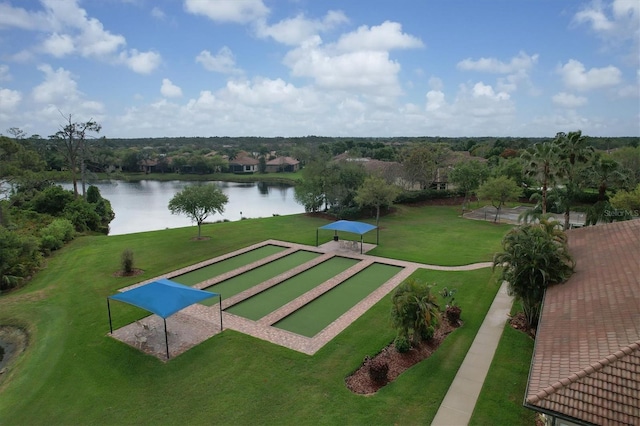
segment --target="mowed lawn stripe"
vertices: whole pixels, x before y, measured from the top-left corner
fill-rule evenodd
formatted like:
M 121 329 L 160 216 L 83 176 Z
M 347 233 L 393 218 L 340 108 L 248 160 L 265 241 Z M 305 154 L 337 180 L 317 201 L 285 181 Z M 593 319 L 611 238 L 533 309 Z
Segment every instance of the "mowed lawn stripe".
M 223 299 L 231 297 L 261 283 L 277 276 L 293 268 L 309 261 L 321 255 L 322 254 L 308 251 L 300 250 L 293 253 L 253 269 L 204 289 L 204 290 L 221 294 Z M 217 303 L 217 300 L 212 298 L 201 302 L 206 305 Z
M 268 314 L 300 296 L 317 286 L 358 263 L 359 260 L 336 256 L 328 260 L 319 264 L 260 293 L 227 309 L 226 311 L 252 320 L 258 320 Z
M 346 280 L 326 293 L 274 324 L 275 327 L 286 330 L 309 337 L 312 337 L 347 311 L 365 297 L 399 272 L 403 268 L 386 264 L 374 263 Z
M 192 286 L 203 281 L 257 261 L 272 255 L 284 251 L 286 247 L 274 245 L 267 245 L 255 249 L 212 264 L 187 273 L 179 276 L 173 277 L 172 280 L 182 284 Z

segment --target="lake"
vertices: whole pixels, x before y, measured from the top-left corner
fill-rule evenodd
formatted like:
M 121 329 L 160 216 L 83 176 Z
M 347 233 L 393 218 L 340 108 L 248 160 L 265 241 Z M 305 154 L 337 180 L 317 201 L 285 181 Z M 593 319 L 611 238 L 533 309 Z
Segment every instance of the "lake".
M 227 196 L 229 200 L 223 213 L 209 216 L 205 222 L 224 220 L 236 221 L 245 218 L 255 218 L 304 213 L 304 207 L 294 199 L 294 188 L 288 185 L 262 182 L 241 183 L 216 181 L 212 182 L 164 181 L 145 180 L 137 182 L 129 182 L 112 180 L 91 183 L 99 189 L 102 196 L 110 201 L 116 217 L 111 223 L 109 235 L 116 235 L 196 225 L 186 215 L 172 215 L 167 207 L 170 199 L 187 185 L 210 183 L 217 185 Z M 71 183 L 60 183 L 66 189 L 72 189 Z M 80 182 L 78 186 L 81 192 Z

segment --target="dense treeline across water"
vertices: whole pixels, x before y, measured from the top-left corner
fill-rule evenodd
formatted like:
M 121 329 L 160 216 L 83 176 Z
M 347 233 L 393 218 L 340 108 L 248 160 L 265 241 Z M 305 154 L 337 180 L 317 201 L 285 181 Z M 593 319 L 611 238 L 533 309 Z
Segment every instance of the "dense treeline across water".
M 559 213 L 574 207 L 587 209 L 599 205 L 595 220 L 615 220 L 635 215 L 640 190 L 634 191 L 640 180 L 640 137 L 593 138 L 578 132 L 562 133 L 550 138 L 482 137 L 447 138 L 437 137 L 414 137 L 366 138 L 310 136 L 290 138 L 236 137 L 197 137 L 118 139 L 97 136 L 102 127 L 96 122 L 74 123 L 70 115 L 59 132 L 45 139 L 36 134 L 28 137 L 18 129 L 9 129 L 12 137 L 0 136 L 0 179 L 3 183 L 0 201 L 0 290 L 15 286 L 33 273 L 43 257 L 60 247 L 77 233 L 106 232 L 113 215 L 109 203 L 89 184 L 99 178 L 120 179 L 285 180 L 296 184 L 296 199 L 309 212 L 325 212 L 340 218 L 355 218 L 373 214 L 375 218 L 393 203 L 413 203 L 440 197 L 459 197 L 463 205 L 484 186 L 485 203 L 500 206 L 510 199 L 531 199 L 544 211 Z M 576 163 L 567 174 L 569 141 L 575 142 L 581 150 Z M 68 192 L 51 182 L 72 179 L 74 191 Z M 538 169 L 546 160 L 555 174 L 542 178 Z M 617 191 L 621 201 L 616 211 L 607 202 Z

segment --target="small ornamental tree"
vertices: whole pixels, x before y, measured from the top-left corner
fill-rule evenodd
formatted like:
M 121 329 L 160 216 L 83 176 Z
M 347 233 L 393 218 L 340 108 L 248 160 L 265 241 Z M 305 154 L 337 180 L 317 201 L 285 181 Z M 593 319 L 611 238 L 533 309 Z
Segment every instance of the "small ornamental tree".
M 400 192 L 399 188 L 397 186 L 389 184 L 382 178 L 374 176 L 369 176 L 365 180 L 358 190 L 356 195 L 355 200 L 360 206 L 371 206 L 376 208 L 376 226 L 379 226 L 380 208 L 383 207 L 388 207 L 392 205 L 394 200 Z
M 213 184 L 207 184 L 203 185 L 191 185 L 185 186 L 183 190 L 177 193 L 170 201 L 168 207 L 172 214 L 185 214 L 198 224 L 198 238 L 201 238 L 201 226 L 205 219 L 211 214 L 224 212 L 224 205 L 228 202 L 228 198 L 218 187 Z
M 134 255 L 132 250 L 127 248 L 122 253 L 121 258 L 121 262 L 122 270 L 125 275 L 129 275 L 133 273 L 134 269 Z
M 496 215 L 493 222 L 497 222 L 502 208 L 507 201 L 515 199 L 522 194 L 522 190 L 514 180 L 503 176 L 493 178 L 489 178 L 485 183 L 481 185 L 478 191 L 478 196 L 480 199 L 487 200 L 496 208 Z

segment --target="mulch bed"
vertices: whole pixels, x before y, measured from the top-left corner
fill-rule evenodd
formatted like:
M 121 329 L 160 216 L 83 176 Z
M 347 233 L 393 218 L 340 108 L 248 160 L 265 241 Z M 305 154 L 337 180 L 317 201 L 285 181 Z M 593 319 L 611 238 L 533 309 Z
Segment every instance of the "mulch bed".
M 126 272 L 122 270 L 117 271 L 112 274 L 115 277 L 127 277 L 136 276 L 141 274 L 145 271 L 141 269 L 134 268 L 131 272 Z
M 524 314 L 523 312 L 519 312 L 510 318 L 509 322 L 511 326 L 515 329 L 523 332 L 535 339 L 535 332 L 536 332 L 535 328 L 529 328 Z
M 379 353 L 373 357 L 366 357 L 360 367 L 353 373 L 344 380 L 348 389 L 357 394 L 369 395 L 374 393 L 387 384 L 394 381 L 404 371 L 423 360 L 431 356 L 449 334 L 462 324 L 454 326 L 445 320 L 437 330 L 431 340 L 424 342 L 405 353 L 401 353 L 397 351 L 392 343 L 387 346 Z M 369 364 L 375 360 L 385 362 L 389 368 L 387 376 L 387 381 L 382 383 L 372 380 L 369 374 Z

